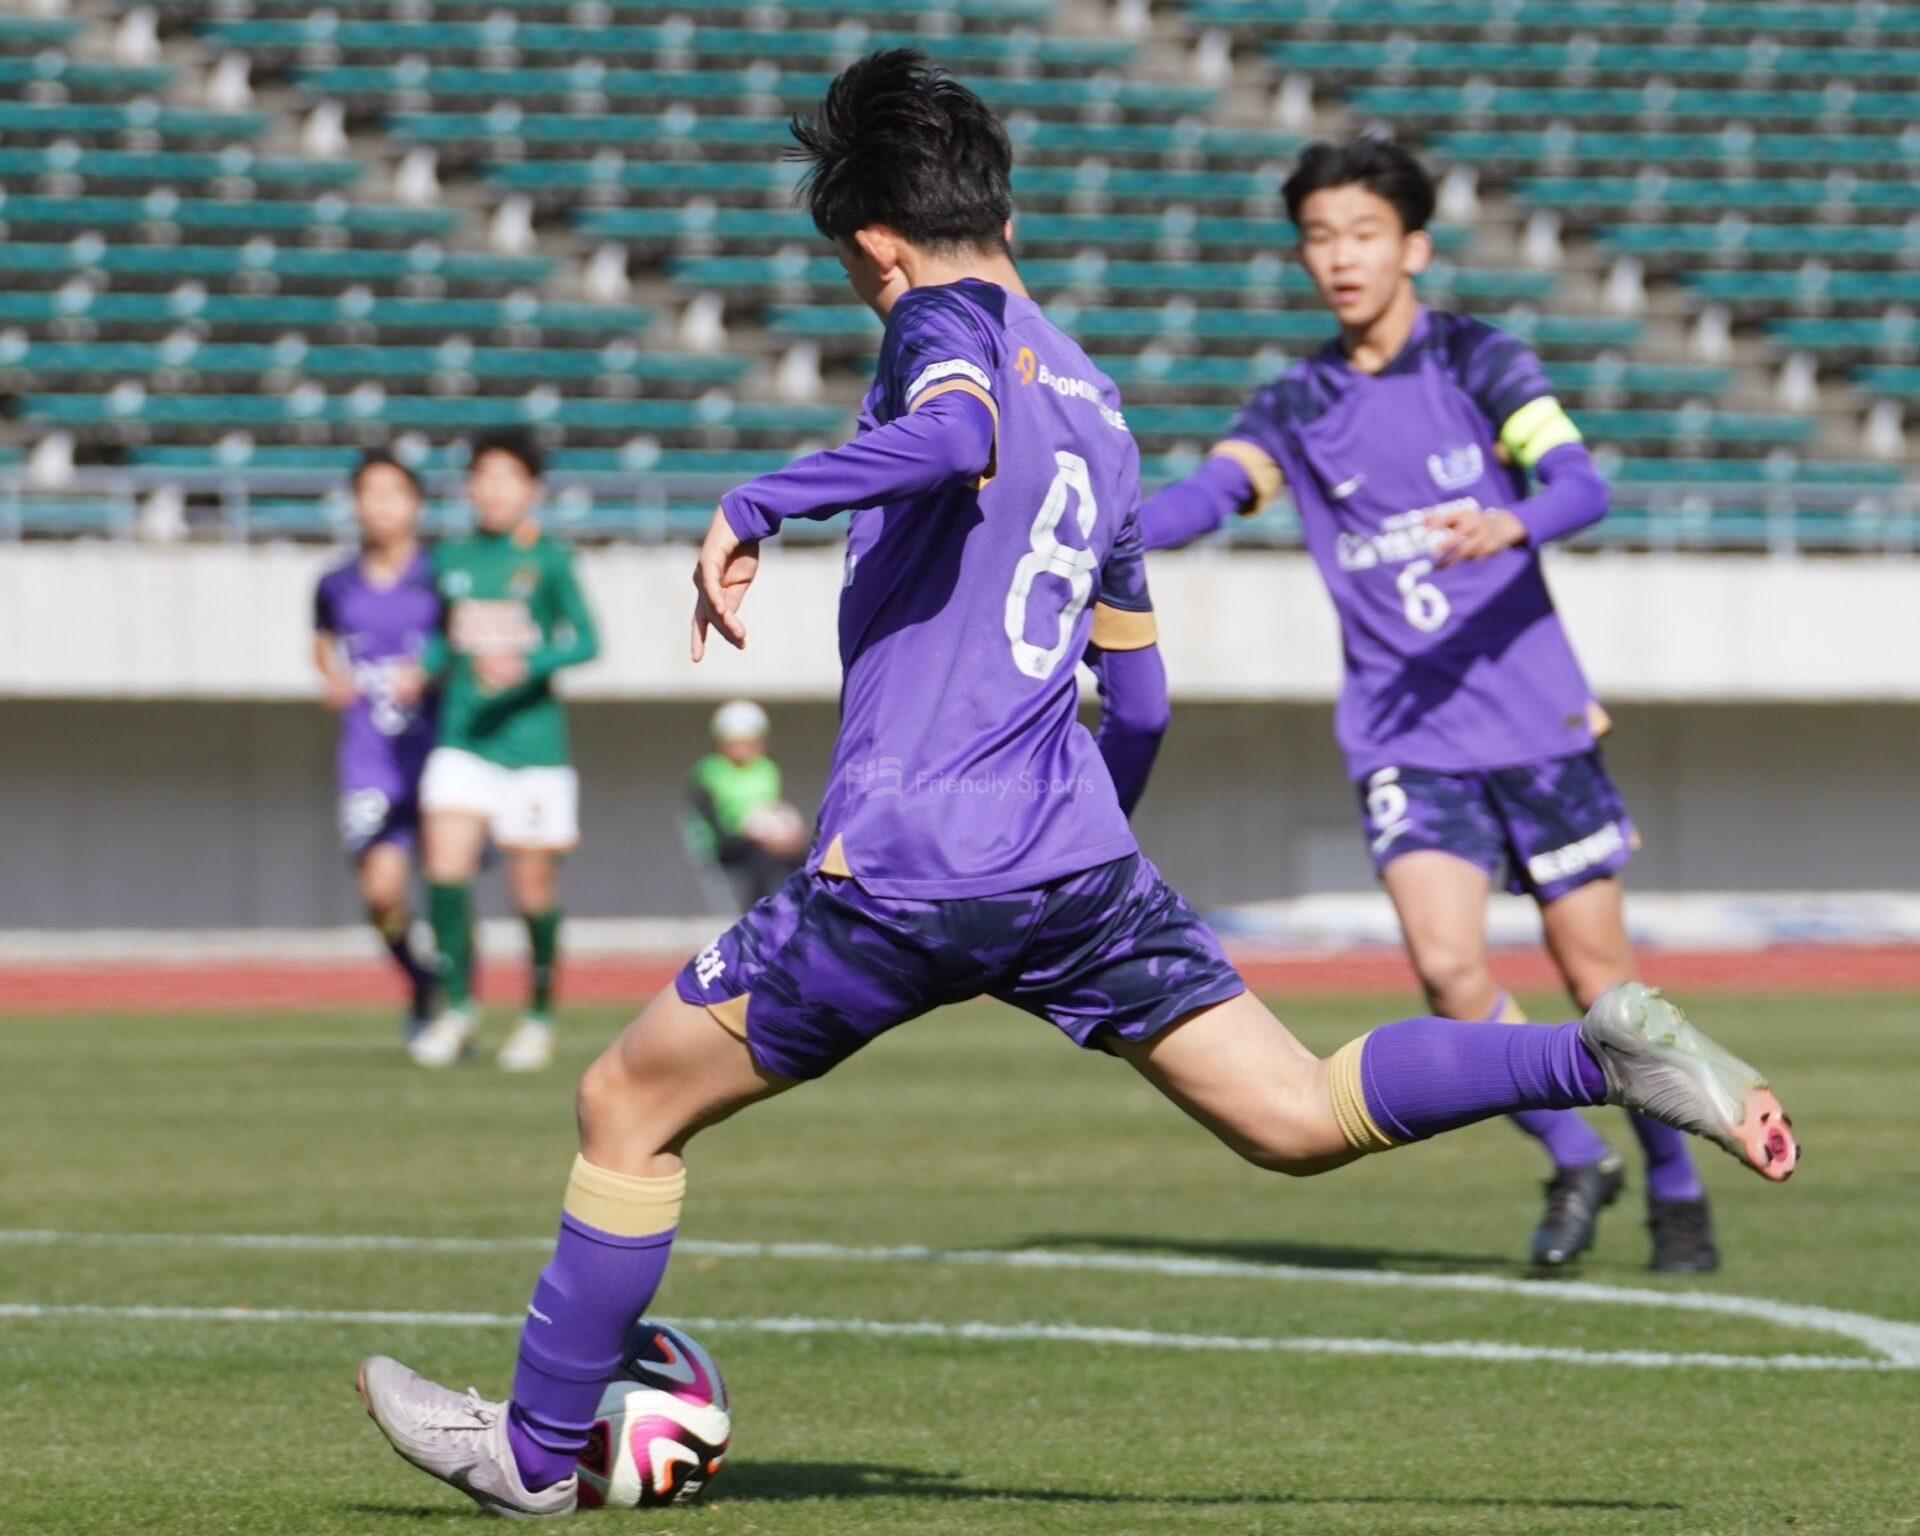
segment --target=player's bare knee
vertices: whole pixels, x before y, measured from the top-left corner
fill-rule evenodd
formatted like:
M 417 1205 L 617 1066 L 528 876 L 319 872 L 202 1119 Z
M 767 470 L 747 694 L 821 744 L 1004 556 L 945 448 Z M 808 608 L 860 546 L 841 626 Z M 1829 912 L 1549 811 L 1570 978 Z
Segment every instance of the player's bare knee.
M 1413 955 L 1416 972 L 1431 1005 L 1442 1014 L 1461 1017 L 1485 1006 L 1487 998 L 1497 990 L 1484 953 L 1476 947 L 1456 948 L 1448 944 L 1417 949 Z

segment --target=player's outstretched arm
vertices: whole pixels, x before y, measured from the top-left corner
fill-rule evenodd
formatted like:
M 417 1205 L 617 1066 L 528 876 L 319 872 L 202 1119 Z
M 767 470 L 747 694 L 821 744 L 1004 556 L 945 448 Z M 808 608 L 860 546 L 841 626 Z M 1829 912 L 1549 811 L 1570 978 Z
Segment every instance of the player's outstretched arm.
M 993 461 L 995 424 L 991 410 L 975 395 L 955 390 L 928 399 L 924 405 L 837 448 L 807 455 L 722 497 L 721 511 L 742 540 L 757 540 L 774 534 L 782 522 L 795 518 L 824 519 L 845 511 L 930 493 L 959 480 L 976 480 L 987 473 Z
M 1609 509 L 1609 490 L 1590 454 L 1580 442 L 1560 445 L 1540 460 L 1535 471 L 1542 489 L 1509 510 L 1468 507 L 1432 513 L 1427 524 L 1440 538 L 1441 565 L 1487 558 L 1524 543 L 1538 547 L 1552 539 L 1567 537 L 1601 520 Z
M 1161 490 L 1142 504 L 1139 515 L 1145 547 L 1149 550 L 1182 547 L 1222 527 L 1232 516 L 1257 514 L 1277 492 L 1282 482 L 1280 470 L 1265 450 L 1234 437 L 1217 444 L 1199 470 Z
M 738 611 L 758 566 L 758 543 L 791 518 L 822 519 L 846 511 L 927 494 L 959 481 L 978 481 L 993 465 L 996 425 L 993 412 L 981 398 L 958 389 L 929 396 L 922 406 L 835 449 L 806 456 L 723 497 L 700 553 L 694 579 L 697 594 L 692 637 L 692 659 L 703 659 L 707 631 L 715 628 L 734 647 L 744 647 L 747 631 Z
M 1156 644 L 1137 649 L 1107 651 L 1090 646 L 1086 661 L 1096 680 L 1103 710 L 1095 741 L 1113 781 L 1122 808 L 1130 817 L 1143 794 L 1159 749 L 1170 724 L 1170 705 L 1165 667 Z
M 554 564 L 551 575 L 560 618 L 549 641 L 536 649 L 528 658 L 528 677 L 534 681 L 544 680 L 563 668 L 585 664 L 599 656 L 600 644 L 596 622 L 579 583 L 574 562 L 570 554 L 562 553 Z

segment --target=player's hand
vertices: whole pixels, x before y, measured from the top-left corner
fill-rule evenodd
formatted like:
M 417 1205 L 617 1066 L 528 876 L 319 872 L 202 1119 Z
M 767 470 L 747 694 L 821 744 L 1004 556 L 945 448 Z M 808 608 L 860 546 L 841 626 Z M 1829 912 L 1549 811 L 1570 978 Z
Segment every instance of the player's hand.
M 1449 566 L 1463 561 L 1485 559 L 1524 543 L 1527 536 L 1525 526 L 1514 513 L 1501 509 L 1462 508 L 1436 512 L 1428 516 L 1427 523 L 1430 532 L 1439 536 L 1436 545 L 1440 566 Z
M 360 696 L 349 677 L 335 674 L 325 677 L 323 692 L 324 702 L 328 708 L 337 711 L 344 711 L 351 707 Z
M 522 682 L 528 674 L 528 664 L 524 655 L 517 652 L 478 653 L 473 659 L 474 676 L 483 689 L 492 692 L 508 689 Z
M 426 692 L 428 681 L 424 670 L 416 663 L 409 663 L 395 669 L 391 675 L 389 689 L 394 702 L 404 708 L 411 708 L 419 702 Z
M 694 663 L 704 659 L 708 629 L 715 628 L 734 648 L 745 649 L 746 628 L 738 612 L 759 565 L 758 542 L 741 541 L 720 510 L 716 510 L 702 545 L 693 578 L 696 591 L 690 650 Z

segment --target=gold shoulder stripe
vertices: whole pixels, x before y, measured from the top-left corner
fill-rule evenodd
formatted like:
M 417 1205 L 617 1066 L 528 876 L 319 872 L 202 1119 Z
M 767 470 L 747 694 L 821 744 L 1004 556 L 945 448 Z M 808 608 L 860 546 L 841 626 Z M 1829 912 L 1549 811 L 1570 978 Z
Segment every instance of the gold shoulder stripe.
M 1128 651 L 1144 649 L 1157 644 L 1157 623 L 1153 612 L 1125 610 L 1102 603 L 1095 603 L 1090 643 L 1105 651 Z
M 987 409 L 993 421 L 994 442 L 987 470 L 976 483 L 976 489 L 985 489 L 997 472 L 999 416 L 996 404 L 989 393 L 968 380 L 953 378 L 931 386 L 918 396 L 909 409 L 910 415 L 935 398 L 950 393 L 964 393 L 980 401 Z
M 1516 410 L 1501 427 L 1499 443 L 1510 461 L 1529 471 L 1549 452 L 1558 447 L 1583 440 L 1579 429 L 1555 397 L 1547 396 L 1532 401 Z
M 1263 510 L 1284 485 L 1284 475 L 1279 465 L 1266 451 L 1255 444 L 1241 439 L 1226 439 L 1214 445 L 1209 451 L 1209 457 L 1225 457 L 1240 465 L 1247 474 L 1253 490 L 1253 499 L 1238 510 L 1243 515 L 1254 515 Z

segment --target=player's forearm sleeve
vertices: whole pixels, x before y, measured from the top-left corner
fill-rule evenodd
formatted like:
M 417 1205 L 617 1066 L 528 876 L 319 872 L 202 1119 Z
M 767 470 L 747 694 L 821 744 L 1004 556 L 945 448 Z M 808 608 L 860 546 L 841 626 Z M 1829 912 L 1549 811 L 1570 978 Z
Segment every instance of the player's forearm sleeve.
M 1585 445 L 1574 441 L 1554 448 L 1540 459 L 1534 469 L 1542 489 L 1511 509 L 1527 531 L 1528 541 L 1537 547 L 1549 541 L 1570 536 L 1600 521 L 1610 508 L 1609 488 Z
M 936 490 L 956 480 L 975 480 L 988 471 L 994 454 L 995 421 L 989 408 L 973 394 L 955 390 L 929 400 L 925 406 L 836 448 L 806 456 L 784 468 L 725 495 L 719 505 L 730 526 L 742 540 L 757 540 L 771 535 L 781 523 L 794 517 L 816 519 Z
M 537 681 L 549 677 L 561 668 L 589 663 L 599 654 L 599 638 L 592 612 L 579 585 L 576 574 L 570 562 L 561 571 L 557 593 L 563 618 L 560 643 L 540 647 L 529 656 L 528 665 L 530 678 Z
M 1097 745 L 1116 788 L 1121 807 L 1130 816 L 1144 793 L 1157 753 L 1170 722 L 1170 707 L 1165 669 L 1157 645 L 1134 650 L 1089 653 L 1089 663 L 1099 688 L 1103 713 L 1096 736 Z
M 1222 455 L 1210 457 L 1198 471 L 1168 486 L 1141 504 L 1140 519 L 1143 541 L 1147 550 L 1181 547 L 1217 529 L 1255 498 L 1256 492 L 1246 469 L 1236 459 Z

